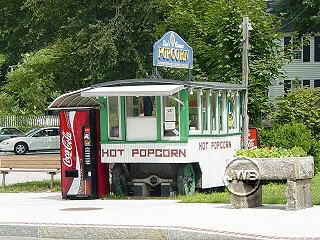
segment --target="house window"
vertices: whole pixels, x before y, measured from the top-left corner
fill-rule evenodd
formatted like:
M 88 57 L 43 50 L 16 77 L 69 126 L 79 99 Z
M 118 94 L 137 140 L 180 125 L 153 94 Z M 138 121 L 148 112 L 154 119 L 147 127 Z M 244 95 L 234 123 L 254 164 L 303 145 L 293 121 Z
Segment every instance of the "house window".
M 291 83 L 291 87 L 292 89 L 297 88 L 302 86 L 302 81 L 300 80 L 292 80 Z
M 310 87 L 310 80 L 303 80 L 303 86 L 306 87 Z
M 287 93 L 290 89 L 291 91 L 291 80 L 284 80 L 284 92 Z
M 314 80 L 314 88 L 320 87 L 320 80 Z
M 305 39 L 307 40 L 303 42 L 303 62 L 310 62 L 310 44 L 309 39 Z
M 313 39 L 315 40 L 314 53 L 314 60 L 315 62 L 319 62 L 320 60 L 320 36 L 317 36 Z
M 310 80 L 305 80 L 303 81 L 299 80 L 295 79 L 297 80 L 284 80 L 284 91 L 286 94 L 289 90 L 300 87 L 303 85 L 304 86 L 306 86 L 302 84 L 307 84 L 308 82 L 306 81 L 309 81 L 309 87 L 310 85 Z
M 291 37 L 284 37 L 284 52 L 287 53 L 288 53 L 289 49 L 289 46 L 291 42 Z
M 284 52 L 286 53 L 290 53 L 292 50 L 293 55 L 293 59 L 299 61 L 303 60 L 302 59 L 302 53 L 301 44 L 302 46 L 301 38 L 300 38 L 296 40 L 293 40 L 298 42 L 293 42 L 292 38 L 290 37 L 284 37 Z M 293 48 L 289 45 L 293 44 Z

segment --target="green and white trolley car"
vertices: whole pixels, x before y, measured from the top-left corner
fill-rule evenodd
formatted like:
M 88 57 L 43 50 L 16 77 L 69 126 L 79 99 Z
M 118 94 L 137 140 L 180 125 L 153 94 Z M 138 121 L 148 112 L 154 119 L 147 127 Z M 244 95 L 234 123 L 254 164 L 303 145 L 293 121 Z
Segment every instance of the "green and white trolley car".
M 154 77 L 147 79 L 136 79 L 112 81 L 95 85 L 88 88 L 73 92 L 72 100 L 67 107 L 56 103 L 56 107 L 87 108 L 100 108 L 101 162 L 110 164 L 112 171 L 112 191 L 116 194 L 128 194 L 132 193 L 145 195 L 157 192 L 166 195 L 173 192 L 181 194 L 191 194 L 197 189 L 206 189 L 224 186 L 223 176 L 227 161 L 232 159 L 235 153 L 241 146 L 242 116 L 242 101 L 245 89 L 243 85 L 213 82 L 180 81 Z M 175 33 L 169 31 L 168 40 L 161 39 L 161 47 L 155 61 L 164 58 L 170 58 L 170 64 L 180 67 L 192 57 L 188 49 Z M 174 47 L 184 49 L 178 51 Z M 64 98 L 68 98 L 68 93 Z

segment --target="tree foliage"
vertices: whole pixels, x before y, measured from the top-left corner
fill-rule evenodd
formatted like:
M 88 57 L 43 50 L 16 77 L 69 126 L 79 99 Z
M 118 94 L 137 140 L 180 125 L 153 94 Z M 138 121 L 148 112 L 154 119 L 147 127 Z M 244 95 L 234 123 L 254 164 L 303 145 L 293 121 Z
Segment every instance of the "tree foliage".
M 282 50 L 276 40 L 278 36 L 274 26 L 275 21 L 273 16 L 265 12 L 266 6 L 265 1 L 229 0 L 208 1 L 196 0 L 191 0 L 187 1 L 183 0 L 167 0 L 163 2 L 163 7 L 167 9 L 165 12 L 165 20 L 158 27 L 158 35 L 168 30 L 173 30 L 180 33 L 194 49 L 195 67 L 194 74 L 197 81 L 219 81 L 235 83 L 241 83 L 242 75 L 242 29 L 239 27 L 243 20 L 243 16 L 249 16 L 253 29 L 250 33 L 250 49 L 249 64 L 250 68 L 249 83 L 249 112 L 251 124 L 255 124 L 265 117 L 269 110 L 268 99 L 266 93 L 271 83 L 270 81 L 277 78 L 280 74 L 279 70 L 284 63 L 284 58 Z
M 87 86 L 91 84 L 112 80 L 150 76 L 152 68 L 152 44 L 167 31 L 172 30 L 180 34 L 194 49 L 194 67 L 193 74 L 197 81 L 217 81 L 241 83 L 242 39 L 242 31 L 239 27 L 245 14 L 249 16 L 253 27 L 250 38 L 250 43 L 249 112 L 252 122 L 256 122 L 263 118 L 268 110 L 266 92 L 270 84 L 270 80 L 278 77 L 283 58 L 278 48 L 273 16 L 265 12 L 266 5 L 264 0 L 219 0 L 215 1 L 191 0 L 119 0 L 110 1 L 86 0 L 77 1 L 69 0 L 1 0 L 0 5 L 0 52 L 5 58 L 2 70 L 3 74 L 1 79 L 4 85 L 1 97 L 5 103 L 12 101 L 14 112 L 35 113 L 44 111 L 46 105 L 57 94 Z M 185 77 L 187 71 L 163 69 L 161 73 L 164 77 L 175 76 L 180 79 Z M 41 96 L 41 103 L 31 99 L 34 96 Z M 21 92 L 17 91 L 19 85 Z
M 284 23 L 286 26 L 289 22 L 293 24 L 295 29 L 301 33 L 308 33 L 314 31 L 319 31 L 320 23 L 320 0 L 280 0 L 279 14 L 283 15 L 286 20 Z

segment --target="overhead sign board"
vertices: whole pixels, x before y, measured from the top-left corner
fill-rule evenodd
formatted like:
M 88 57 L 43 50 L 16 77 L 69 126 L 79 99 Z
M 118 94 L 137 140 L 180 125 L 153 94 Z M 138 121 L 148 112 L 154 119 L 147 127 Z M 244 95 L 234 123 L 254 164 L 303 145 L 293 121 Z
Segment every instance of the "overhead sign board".
M 178 68 L 193 69 L 193 51 L 191 47 L 176 33 L 172 31 L 169 31 L 153 45 L 153 66 L 160 66 L 167 67 Z

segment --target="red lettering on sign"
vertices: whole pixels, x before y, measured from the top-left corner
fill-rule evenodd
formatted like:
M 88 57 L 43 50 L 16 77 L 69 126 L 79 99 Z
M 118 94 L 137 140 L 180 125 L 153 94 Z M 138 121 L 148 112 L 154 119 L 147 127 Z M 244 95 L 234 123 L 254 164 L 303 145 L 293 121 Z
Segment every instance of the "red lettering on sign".
M 156 153 L 155 156 L 157 157 L 161 157 L 162 155 L 162 150 L 160 149 L 156 149 Z
M 137 149 L 132 149 L 132 157 L 136 157 L 134 156 L 139 154 L 139 150 Z

